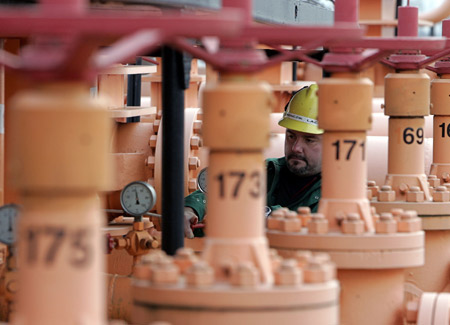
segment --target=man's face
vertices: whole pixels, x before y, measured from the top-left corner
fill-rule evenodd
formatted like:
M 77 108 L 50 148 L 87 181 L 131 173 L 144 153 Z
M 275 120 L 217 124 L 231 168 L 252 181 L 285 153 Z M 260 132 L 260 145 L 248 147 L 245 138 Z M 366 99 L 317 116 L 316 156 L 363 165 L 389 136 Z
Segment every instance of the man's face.
M 321 172 L 322 142 L 322 135 L 311 134 L 288 129 L 286 130 L 285 147 L 285 155 L 288 169 L 294 174 L 298 176 L 311 176 Z

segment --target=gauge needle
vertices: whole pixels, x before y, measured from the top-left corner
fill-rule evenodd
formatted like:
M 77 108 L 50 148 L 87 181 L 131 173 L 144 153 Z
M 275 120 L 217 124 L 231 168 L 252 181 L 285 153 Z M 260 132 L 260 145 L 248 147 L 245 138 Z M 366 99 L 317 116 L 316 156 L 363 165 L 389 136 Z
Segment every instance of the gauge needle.
M 138 194 L 136 189 L 135 188 L 136 200 L 136 204 L 139 205 L 140 203 L 139 204 L 139 199 Z

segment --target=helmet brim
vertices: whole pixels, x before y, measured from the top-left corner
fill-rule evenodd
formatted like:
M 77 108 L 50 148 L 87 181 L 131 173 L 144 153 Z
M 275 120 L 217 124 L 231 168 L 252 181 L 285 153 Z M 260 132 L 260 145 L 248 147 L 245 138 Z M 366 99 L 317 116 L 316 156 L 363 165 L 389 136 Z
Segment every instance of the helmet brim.
M 291 119 L 288 117 L 283 117 L 278 123 L 280 126 L 293 130 L 300 132 L 314 134 L 323 134 L 324 132 L 323 130 L 312 124 L 306 123 Z

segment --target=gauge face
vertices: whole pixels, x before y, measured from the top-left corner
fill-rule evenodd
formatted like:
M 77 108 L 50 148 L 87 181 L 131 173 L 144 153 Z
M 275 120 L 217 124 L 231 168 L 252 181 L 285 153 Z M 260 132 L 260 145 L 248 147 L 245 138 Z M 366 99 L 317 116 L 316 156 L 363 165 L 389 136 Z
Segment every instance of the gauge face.
M 199 173 L 197 178 L 197 182 L 199 190 L 202 192 L 206 194 L 207 192 L 207 168 L 203 168 Z
M 142 216 L 147 212 L 152 209 L 156 201 L 156 193 L 153 187 L 146 183 L 141 181 L 136 181 L 129 184 L 122 190 L 120 199 L 122 207 L 125 212 L 133 216 Z
M 5 243 L 3 244 L 9 245 L 13 244 L 15 240 L 15 230 L 16 226 L 17 218 L 19 211 L 18 206 L 13 204 L 8 204 L 0 207 L 0 242 Z

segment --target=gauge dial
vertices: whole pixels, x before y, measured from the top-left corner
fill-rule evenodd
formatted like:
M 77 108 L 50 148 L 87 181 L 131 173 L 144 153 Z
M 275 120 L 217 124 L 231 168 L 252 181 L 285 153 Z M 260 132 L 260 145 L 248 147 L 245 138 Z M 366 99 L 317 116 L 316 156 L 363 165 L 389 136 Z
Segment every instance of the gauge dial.
M 15 233 L 17 218 L 19 211 L 18 206 L 14 204 L 8 204 L 0 207 L 0 242 L 5 243 L 3 244 L 9 245 L 13 244 L 15 240 Z
M 125 186 L 121 193 L 120 199 L 123 210 L 127 213 L 133 216 L 138 217 L 143 215 L 147 212 L 152 209 L 155 204 L 156 200 L 156 193 L 153 187 L 148 184 L 148 183 L 140 181 L 135 181 Z
M 207 168 L 203 168 L 199 173 L 197 178 L 197 182 L 199 190 L 202 192 L 206 194 L 207 192 Z

